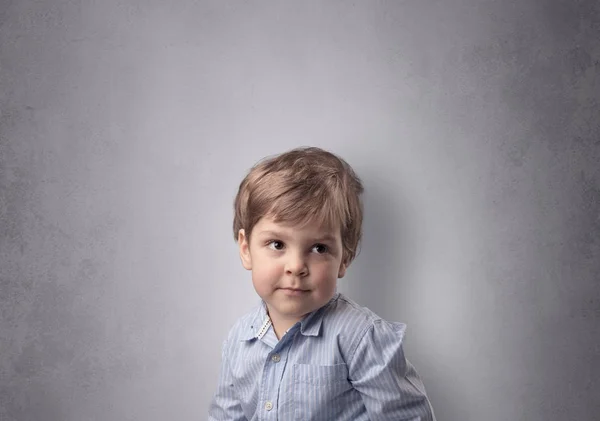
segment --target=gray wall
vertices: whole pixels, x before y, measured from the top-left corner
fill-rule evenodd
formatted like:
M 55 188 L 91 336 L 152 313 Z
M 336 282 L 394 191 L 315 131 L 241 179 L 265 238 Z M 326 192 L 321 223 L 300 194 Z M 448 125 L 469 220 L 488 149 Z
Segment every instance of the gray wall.
M 366 215 L 363 250 L 339 289 L 383 316 L 408 323 L 407 352 L 424 379 L 440 421 L 597 420 L 600 412 L 600 163 L 600 7 L 596 1 L 318 1 L 50 1 L 2 1 L 0 13 L 0 421 L 203 420 L 217 379 L 221 342 L 233 321 L 257 303 L 248 274 L 240 265 L 231 231 L 233 195 L 243 175 L 257 159 L 301 145 L 319 145 L 345 157 L 364 179 Z

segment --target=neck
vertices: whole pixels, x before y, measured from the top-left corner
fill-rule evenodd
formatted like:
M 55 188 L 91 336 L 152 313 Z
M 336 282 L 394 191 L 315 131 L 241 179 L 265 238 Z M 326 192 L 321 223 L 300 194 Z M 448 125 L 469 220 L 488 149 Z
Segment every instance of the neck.
M 287 331 L 299 321 L 303 318 L 289 318 L 281 317 L 275 314 L 271 311 L 268 311 L 268 314 L 271 320 L 272 324 L 277 339 L 281 339 Z
M 281 323 L 277 324 L 273 323 L 273 326 L 275 334 L 277 338 L 277 339 L 281 339 L 285 334 L 296 322 L 292 322 L 294 323 Z

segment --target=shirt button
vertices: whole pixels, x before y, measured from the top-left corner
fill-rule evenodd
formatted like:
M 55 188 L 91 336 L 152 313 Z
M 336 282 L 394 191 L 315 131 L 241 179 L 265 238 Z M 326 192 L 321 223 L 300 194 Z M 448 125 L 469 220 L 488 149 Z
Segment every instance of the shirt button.
M 269 411 L 273 409 L 273 405 L 272 402 L 268 401 L 265 404 L 265 408 L 268 412 Z
M 281 358 L 279 354 L 274 354 L 272 357 L 272 361 L 277 363 L 278 362 L 282 359 Z

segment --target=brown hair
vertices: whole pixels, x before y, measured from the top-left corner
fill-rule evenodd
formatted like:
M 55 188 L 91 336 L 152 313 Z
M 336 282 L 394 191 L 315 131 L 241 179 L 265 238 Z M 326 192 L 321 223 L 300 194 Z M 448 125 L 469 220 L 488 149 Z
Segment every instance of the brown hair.
M 249 172 L 240 184 L 234 203 L 235 215 L 233 225 L 234 237 L 237 241 L 239 230 L 243 228 L 249 238 L 253 228 L 263 216 L 273 217 L 276 222 L 302 224 L 312 221 L 318 221 L 332 227 L 340 226 L 343 249 L 343 261 L 348 265 L 357 255 L 362 233 L 363 206 L 360 196 L 364 190 L 361 181 L 347 162 L 330 152 L 314 147 L 296 149 L 259 161 Z

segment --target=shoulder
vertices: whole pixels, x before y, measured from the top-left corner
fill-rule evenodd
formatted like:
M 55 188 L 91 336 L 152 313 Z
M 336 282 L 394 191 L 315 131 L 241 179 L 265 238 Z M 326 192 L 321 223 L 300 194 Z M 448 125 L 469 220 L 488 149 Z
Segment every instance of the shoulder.
M 387 321 L 368 308 L 360 305 L 348 297 L 341 293 L 339 293 L 336 299 L 331 302 L 324 317 L 324 323 L 330 326 L 337 324 L 342 328 L 351 326 L 355 330 L 360 330 L 365 331 L 370 328 L 375 328 L 381 325 L 400 326 L 405 327 L 405 323 Z
M 345 344 L 351 355 L 358 345 L 363 339 L 384 336 L 391 337 L 386 340 L 394 338 L 397 342 L 401 342 L 406 329 L 406 323 L 387 321 L 371 310 L 360 305 L 346 296 L 340 293 L 337 298 L 331 302 L 323 319 L 324 328 L 330 333 L 334 333 L 344 338 Z

